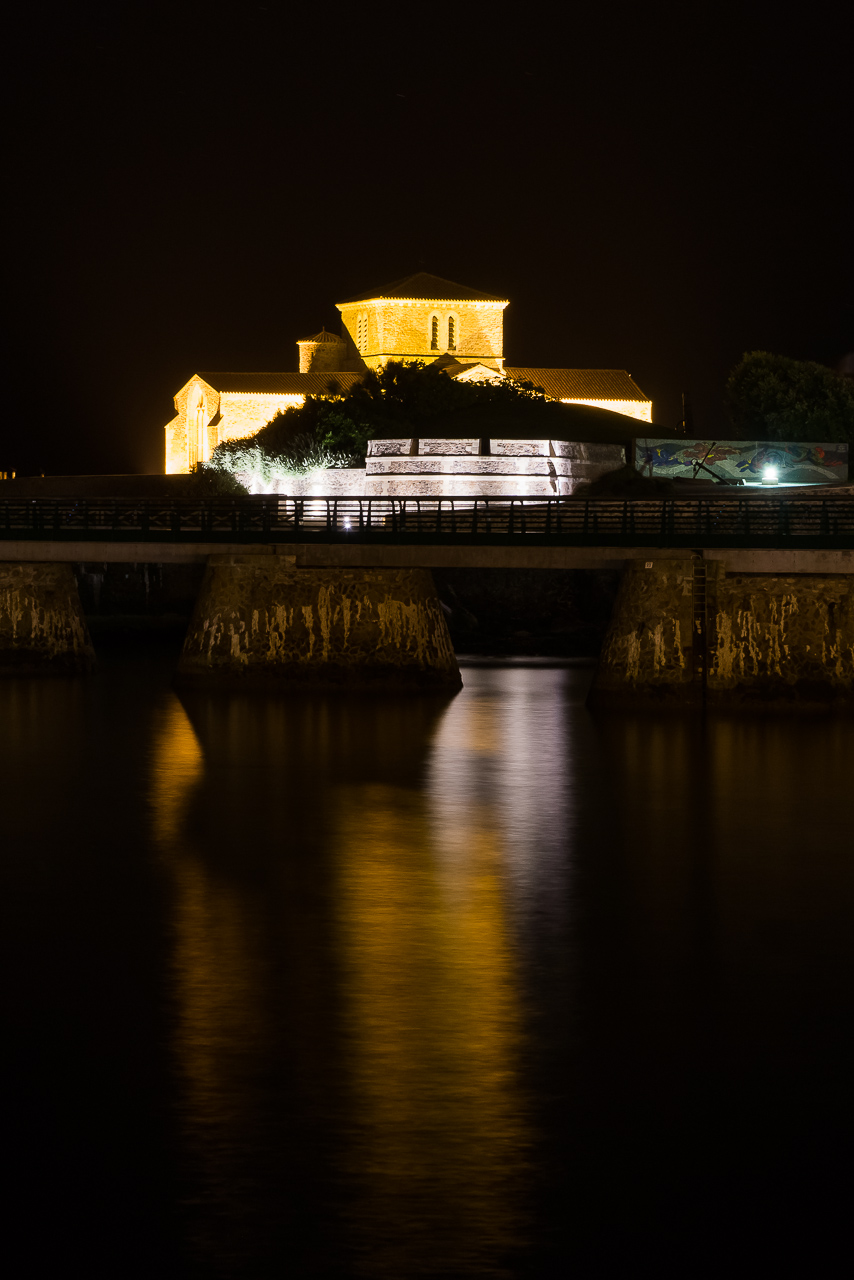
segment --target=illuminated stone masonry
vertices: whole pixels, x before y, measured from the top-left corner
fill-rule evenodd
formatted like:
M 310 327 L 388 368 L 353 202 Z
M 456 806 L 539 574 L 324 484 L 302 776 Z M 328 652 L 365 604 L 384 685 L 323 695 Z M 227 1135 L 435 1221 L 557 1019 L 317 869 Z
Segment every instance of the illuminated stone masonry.
M 177 671 L 182 682 L 249 686 L 373 687 L 454 692 L 462 683 L 446 622 L 429 569 L 297 568 L 292 554 L 211 555 Z
M 371 368 L 378 368 L 390 360 L 440 361 L 448 376 L 466 381 L 502 377 L 541 386 L 550 398 L 569 404 L 589 405 L 651 423 L 652 402 L 624 370 L 549 369 L 505 365 L 503 343 L 503 312 L 509 301 L 426 273 L 419 273 L 336 304 L 342 319 L 341 337 L 323 330 L 299 341 L 299 372 L 270 373 L 204 372 L 194 374 L 174 396 L 175 415 L 165 428 L 165 471 L 169 474 L 188 472 L 196 462 L 205 462 L 219 443 L 253 436 L 279 411 L 303 403 L 307 395 L 332 396 L 348 391 Z M 384 488 L 373 488 L 370 461 L 364 478 L 365 492 L 388 492 Z M 477 464 L 471 475 L 496 476 L 502 473 Z M 533 483 L 533 472 L 520 470 L 519 480 Z M 532 492 L 564 492 L 549 486 Z
M 849 573 L 802 573 L 789 575 L 727 572 L 723 562 L 696 557 L 627 563 L 588 702 L 596 709 L 664 708 L 707 705 L 722 708 L 761 708 L 797 707 L 817 709 L 854 707 L 854 577 Z
M 0 563 L 0 675 L 76 675 L 88 673 L 94 665 L 94 653 L 71 565 L 63 563 L 12 563 Z

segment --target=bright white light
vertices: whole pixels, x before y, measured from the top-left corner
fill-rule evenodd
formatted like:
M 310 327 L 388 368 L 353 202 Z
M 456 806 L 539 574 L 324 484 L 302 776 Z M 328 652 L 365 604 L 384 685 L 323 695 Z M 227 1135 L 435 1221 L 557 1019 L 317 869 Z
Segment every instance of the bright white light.
M 778 482 L 778 472 L 776 468 L 772 466 L 768 466 L 763 470 L 762 483 L 766 485 L 776 485 Z
M 351 523 L 349 517 L 344 516 L 343 525 L 345 529 L 350 529 Z

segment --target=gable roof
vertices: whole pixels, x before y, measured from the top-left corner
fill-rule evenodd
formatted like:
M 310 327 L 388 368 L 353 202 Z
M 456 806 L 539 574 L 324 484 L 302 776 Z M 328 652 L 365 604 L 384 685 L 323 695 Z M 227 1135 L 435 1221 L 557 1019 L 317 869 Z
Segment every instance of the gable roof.
M 556 400 L 581 399 L 649 402 L 649 397 L 645 395 L 626 371 L 611 369 L 557 369 L 505 366 L 504 373 L 514 381 L 531 383 L 542 388 L 548 396 Z
M 197 376 L 205 380 L 211 387 L 221 392 L 238 392 L 264 394 L 287 394 L 320 395 L 330 392 L 330 386 L 334 385 L 341 392 L 347 391 L 355 384 L 361 381 L 364 375 L 360 373 L 330 372 L 286 373 L 200 372 Z
M 346 299 L 335 305 L 340 306 L 350 303 L 379 299 L 407 299 L 445 301 L 462 301 L 477 300 L 508 303 L 507 299 L 480 291 L 425 272 L 420 272 Z

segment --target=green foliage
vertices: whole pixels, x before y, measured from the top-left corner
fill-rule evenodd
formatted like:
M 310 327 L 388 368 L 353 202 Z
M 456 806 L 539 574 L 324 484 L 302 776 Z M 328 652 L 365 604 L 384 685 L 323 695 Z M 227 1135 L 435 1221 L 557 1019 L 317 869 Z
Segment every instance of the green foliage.
M 725 402 L 737 435 L 742 439 L 765 439 L 801 442 L 837 442 L 854 441 L 854 384 L 821 365 L 762 352 L 752 352 L 745 355 L 730 375 L 726 385 Z

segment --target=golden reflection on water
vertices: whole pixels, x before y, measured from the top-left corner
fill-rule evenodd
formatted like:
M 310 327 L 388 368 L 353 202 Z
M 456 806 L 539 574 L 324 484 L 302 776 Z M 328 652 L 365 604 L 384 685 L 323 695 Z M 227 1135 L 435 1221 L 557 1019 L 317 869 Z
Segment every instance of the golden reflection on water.
M 195 1226 L 197 1248 L 209 1258 L 227 1248 L 237 1268 L 253 1256 L 252 1222 L 265 1195 L 256 1171 L 276 1164 L 276 1129 L 265 1112 L 290 1105 L 270 1097 L 270 1087 L 311 1098 L 336 1134 L 333 1160 L 346 1186 L 345 1227 L 357 1268 L 369 1275 L 505 1274 L 502 1261 L 523 1234 L 529 1128 L 518 1076 L 523 1031 L 514 946 L 508 926 L 503 838 L 491 805 L 474 795 L 444 815 L 423 785 L 425 760 L 448 740 L 432 709 L 414 706 L 197 700 L 187 711 L 173 697 L 161 714 L 152 755 L 153 825 L 174 885 L 175 1052 L 180 1066 L 184 1141 L 206 1204 Z M 500 749 L 501 729 L 474 701 L 451 729 L 457 763 Z M 242 831 L 251 870 L 216 851 Z M 321 905 L 303 878 L 321 878 L 323 864 L 329 867 L 330 888 Z M 322 844 L 305 865 L 298 850 L 309 836 Z M 228 1221 L 228 1245 L 217 1237 Z
M 511 1250 L 519 1238 L 523 1169 L 529 1138 L 516 1070 L 521 1044 L 521 1015 L 503 898 L 501 841 L 485 810 L 472 808 L 467 829 L 457 832 L 468 858 L 448 864 L 437 859 L 425 797 L 415 792 L 376 785 L 338 793 L 336 839 L 339 862 L 337 905 L 346 1000 L 347 1046 L 359 1114 L 348 1162 L 361 1173 L 361 1193 L 354 1208 L 366 1243 L 362 1264 L 367 1274 L 396 1275 L 477 1272 Z
M 263 1127 L 246 1067 L 250 1055 L 269 1056 L 270 1031 L 263 1002 L 264 962 L 259 952 L 246 897 L 212 867 L 187 833 L 188 809 L 205 781 L 205 752 L 179 699 L 171 697 L 159 716 L 152 751 L 153 829 L 172 877 L 174 892 L 173 945 L 174 1053 L 183 1093 L 178 1105 L 191 1180 L 204 1207 L 203 1220 L 189 1226 L 194 1245 L 201 1255 L 239 1263 L 252 1254 L 239 1208 L 239 1188 L 253 1159 L 252 1144 Z M 214 1220 L 220 1215 L 230 1223 L 229 1239 L 222 1238 Z

